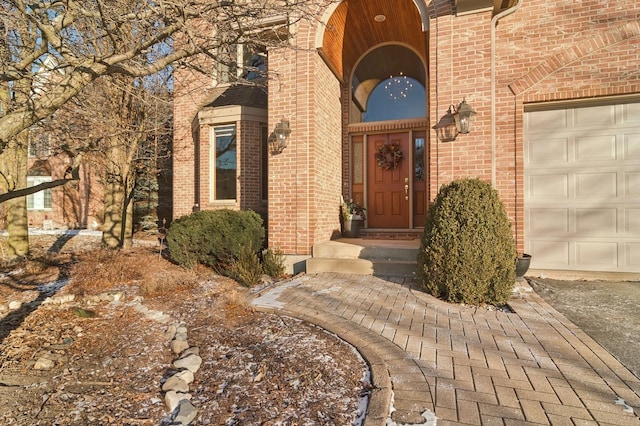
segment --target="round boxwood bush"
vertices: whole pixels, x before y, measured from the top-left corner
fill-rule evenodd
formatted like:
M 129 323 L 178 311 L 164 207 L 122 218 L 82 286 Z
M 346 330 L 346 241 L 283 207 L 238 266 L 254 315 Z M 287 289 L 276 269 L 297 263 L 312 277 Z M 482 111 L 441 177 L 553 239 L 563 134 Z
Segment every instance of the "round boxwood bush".
M 235 262 L 248 250 L 256 253 L 261 250 L 265 235 L 261 216 L 255 212 L 248 210 L 237 211 L 237 210 L 222 209 L 210 211 L 206 210 L 196 212 L 173 221 L 167 232 L 166 239 L 171 258 L 180 265 L 191 267 L 200 264 L 208 266 L 222 274 L 229 275 Z
M 503 305 L 508 301 L 516 278 L 515 273 L 516 248 L 507 214 L 496 190 L 488 183 L 479 179 L 466 178 L 454 181 L 442 187 L 428 212 L 418 259 L 418 280 L 430 294 L 451 302 L 478 305 L 484 304 Z

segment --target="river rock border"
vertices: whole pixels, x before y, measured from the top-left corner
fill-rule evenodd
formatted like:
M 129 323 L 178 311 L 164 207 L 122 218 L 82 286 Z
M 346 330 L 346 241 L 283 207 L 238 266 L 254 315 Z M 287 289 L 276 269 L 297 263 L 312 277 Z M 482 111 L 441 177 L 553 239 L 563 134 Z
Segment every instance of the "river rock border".
M 165 335 L 170 342 L 170 346 L 173 353 L 179 357 L 173 361 L 172 366 L 176 371 L 166 379 L 162 385 L 162 389 L 165 393 L 165 404 L 171 413 L 170 422 L 171 425 L 187 425 L 191 423 L 197 415 L 198 411 L 191 401 L 192 396 L 189 392 L 189 384 L 194 381 L 194 374 L 199 370 L 202 363 L 202 359 L 199 355 L 199 348 L 195 346 L 189 346 L 187 339 L 187 328 L 183 325 L 169 325 L 166 331 Z
M 198 414 L 198 410 L 191 402 L 192 396 L 189 392 L 189 386 L 194 380 L 194 376 L 202 364 L 202 359 L 199 355 L 199 348 L 195 346 L 190 346 L 187 339 L 187 327 L 183 324 L 172 324 L 167 326 L 164 337 L 169 343 L 170 350 L 176 356 L 165 379 L 161 379 L 161 390 L 164 394 L 165 404 L 170 414 L 160 421 L 160 425 L 186 426 L 192 423 Z M 90 305 L 104 302 L 116 304 L 125 301 L 125 293 L 121 291 L 107 292 L 95 295 L 79 298 L 74 294 L 57 295 L 48 297 L 42 302 L 44 304 L 61 305 L 83 302 Z M 171 322 L 171 317 L 161 311 L 150 309 L 142 304 L 144 297 L 135 295 L 127 305 L 132 307 L 146 319 L 165 324 Z M 55 363 L 45 354 L 33 364 L 35 369 L 48 370 L 54 367 Z M 23 303 L 9 304 L 6 310 L 12 310 L 19 309 Z

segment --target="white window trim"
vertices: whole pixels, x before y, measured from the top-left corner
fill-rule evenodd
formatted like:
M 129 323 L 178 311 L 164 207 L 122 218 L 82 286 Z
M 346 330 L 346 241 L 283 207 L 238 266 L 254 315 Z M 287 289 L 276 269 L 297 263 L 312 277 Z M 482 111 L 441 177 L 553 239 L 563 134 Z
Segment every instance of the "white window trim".
M 28 211 L 51 211 L 52 207 L 45 208 L 44 204 L 45 196 L 45 191 L 51 191 L 51 189 L 46 189 L 27 196 L 29 197 L 33 197 L 33 207 L 28 209 Z M 30 187 L 43 183 L 52 181 L 52 178 L 49 176 L 27 176 L 27 186 Z
M 236 198 L 232 199 L 223 199 L 217 200 L 215 192 L 216 190 L 216 183 L 215 179 L 216 171 L 216 137 L 215 128 L 217 127 L 234 126 L 236 134 L 236 142 L 237 144 L 238 132 L 238 125 L 235 121 L 228 123 L 219 123 L 209 126 L 209 200 L 209 204 L 219 206 L 235 206 L 237 203 L 238 190 L 237 185 L 237 181 L 239 168 L 238 161 L 238 152 L 236 149 Z

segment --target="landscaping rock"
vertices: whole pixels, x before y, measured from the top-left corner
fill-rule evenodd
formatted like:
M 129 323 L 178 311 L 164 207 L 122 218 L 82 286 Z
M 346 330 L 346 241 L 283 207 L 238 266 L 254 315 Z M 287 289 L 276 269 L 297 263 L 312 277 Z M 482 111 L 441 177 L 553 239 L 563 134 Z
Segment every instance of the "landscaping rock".
M 172 340 L 170 344 L 171 349 L 174 354 L 178 355 L 189 348 L 189 345 L 187 341 L 183 340 Z
M 202 362 L 202 359 L 199 355 L 191 354 L 183 358 L 176 360 L 173 364 L 175 368 L 182 369 L 184 368 L 194 373 L 198 371 Z
M 169 341 L 173 340 L 176 334 L 177 330 L 175 325 L 172 325 L 168 326 L 165 332 L 164 336 L 167 341 Z
M 198 412 L 198 411 L 189 400 L 184 400 L 179 403 L 175 415 L 173 419 L 175 424 L 186 425 L 190 424 L 195 418 Z
M 193 382 L 194 380 L 194 373 L 189 370 L 184 370 L 175 374 L 173 377 L 176 377 L 182 380 L 186 383 L 189 384 Z
M 168 391 L 165 395 L 165 403 L 169 411 L 173 412 L 182 400 L 189 400 L 193 397 L 191 394 L 187 393 L 172 391 Z
M 55 362 L 52 360 L 48 358 L 43 356 L 43 357 L 38 358 L 33 367 L 35 370 L 39 370 L 43 371 L 50 370 L 55 366 Z
M 180 378 L 175 376 L 169 377 L 162 387 L 162 390 L 165 391 L 188 392 L 189 388 L 188 384 Z

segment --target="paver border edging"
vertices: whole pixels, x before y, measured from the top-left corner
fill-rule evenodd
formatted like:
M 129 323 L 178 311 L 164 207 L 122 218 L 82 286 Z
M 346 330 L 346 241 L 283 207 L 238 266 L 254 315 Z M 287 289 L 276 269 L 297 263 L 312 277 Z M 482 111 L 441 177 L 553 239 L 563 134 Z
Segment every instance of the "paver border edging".
M 380 336 L 347 320 L 328 313 L 320 313 L 312 314 L 301 309 L 283 309 L 261 306 L 253 306 L 258 311 L 290 316 L 316 325 L 334 334 L 354 347 L 366 361 L 371 371 L 371 383 L 373 390 L 370 395 L 363 426 L 384 426 L 390 414 L 390 410 L 392 394 L 392 384 L 390 374 L 383 356 L 379 352 L 380 344 L 392 351 L 398 351 L 398 356 L 406 357 L 404 351 Z M 363 332 L 354 333 L 353 328 L 360 328 Z

